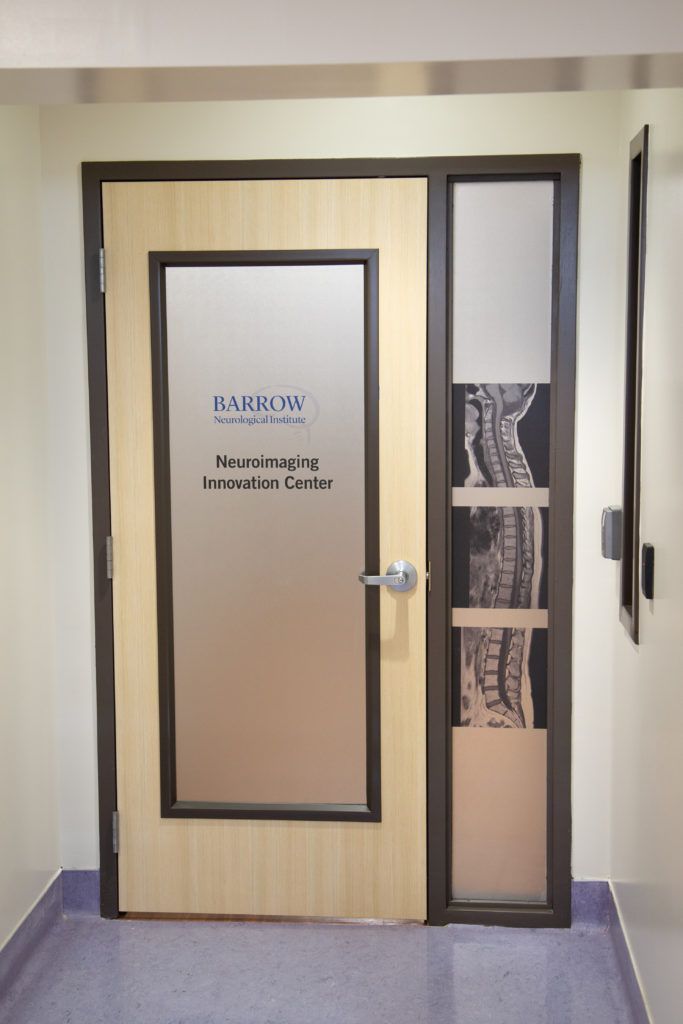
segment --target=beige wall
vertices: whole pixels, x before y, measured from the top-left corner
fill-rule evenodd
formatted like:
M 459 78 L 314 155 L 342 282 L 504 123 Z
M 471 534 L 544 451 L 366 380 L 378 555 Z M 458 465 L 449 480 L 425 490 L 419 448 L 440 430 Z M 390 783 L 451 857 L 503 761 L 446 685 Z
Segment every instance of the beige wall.
M 51 593 L 51 552 L 48 540 L 50 489 L 48 480 L 46 354 L 41 328 L 40 152 L 38 112 L 32 108 L 0 108 L 0 688 L 0 947 L 53 877 L 60 864 L 56 790 L 56 755 L 54 737 L 54 678 L 51 653 L 53 629 Z
M 109 105 L 43 108 L 41 115 L 43 157 L 46 327 L 49 351 L 52 482 L 55 494 L 52 541 L 57 566 L 56 653 L 61 771 L 60 813 L 64 864 L 71 868 L 97 865 L 96 783 L 87 392 L 79 167 L 82 160 L 390 156 L 571 151 L 583 153 L 578 383 L 574 765 L 574 870 L 577 877 L 606 878 L 609 873 L 611 688 L 615 625 L 612 567 L 599 558 L 600 507 L 618 499 L 620 484 L 617 380 L 621 381 L 620 292 L 623 258 L 617 247 L 621 198 L 613 184 L 619 177 L 618 129 L 621 98 L 618 93 L 488 97 L 465 97 L 156 105 Z
M 62 863 L 71 868 L 97 866 L 97 815 L 87 393 L 79 166 L 82 160 L 382 156 L 569 151 L 583 154 L 577 415 L 574 749 L 574 870 L 576 877 L 614 877 L 620 907 L 656 1024 L 676 1021 L 676 987 L 681 953 L 683 832 L 680 812 L 683 783 L 675 721 L 681 656 L 681 551 L 675 532 L 683 495 L 683 465 L 672 438 L 680 434 L 682 366 L 679 336 L 683 313 L 680 283 L 683 194 L 683 93 L 663 93 L 308 101 L 187 105 L 85 106 L 41 110 L 44 342 L 40 340 L 39 251 L 38 113 L 29 109 L 0 108 L 1 170 L 2 406 L 5 479 L 2 501 L 3 608 L 1 739 L 3 816 L 12 823 L 11 840 L 0 847 L 0 942 L 59 865 L 53 788 L 58 784 Z M 653 125 L 648 251 L 643 444 L 643 537 L 657 545 L 657 600 L 643 615 L 641 647 L 634 649 L 617 620 L 617 567 L 599 557 L 599 511 L 620 496 L 625 230 L 624 209 L 627 142 L 645 120 Z M 57 685 L 56 723 L 60 769 L 56 774 L 50 728 L 52 663 Z
M 97 866 L 97 815 L 87 393 L 79 166 L 82 160 L 382 156 L 569 151 L 583 153 L 577 416 L 574 750 L 574 870 L 576 877 L 614 877 L 618 899 L 655 1024 L 674 1024 L 680 1003 L 677 989 L 682 952 L 683 777 L 677 723 L 681 654 L 683 556 L 676 532 L 683 498 L 683 465 L 675 439 L 681 432 L 683 290 L 680 281 L 683 229 L 683 92 L 658 93 L 313 101 L 184 105 L 90 106 L 43 109 L 15 108 L 0 108 L 0 300 L 2 336 L 0 375 L 3 459 L 0 543 L 3 583 L 0 616 L 0 758 L 3 834 L 0 850 L 0 943 L 34 900 L 59 864 L 55 794 L 57 786 L 62 862 L 71 868 Z M 643 616 L 641 647 L 635 650 L 616 618 L 618 568 L 599 557 L 599 511 L 620 497 L 627 141 L 646 120 L 653 126 L 647 274 L 643 446 L 643 537 L 657 546 L 657 599 Z M 40 148 L 42 144 L 43 276 L 46 315 L 43 339 L 40 320 Z M 51 715 L 53 674 L 57 689 L 55 717 L 60 770 L 56 771 Z
M 653 543 L 656 551 L 655 601 L 641 603 L 641 643 L 636 648 L 622 628 L 616 636 L 613 714 L 613 794 L 611 870 L 615 891 L 654 1024 L 679 1024 L 683 999 L 683 755 L 679 716 L 683 678 L 683 548 L 680 535 L 683 512 L 683 398 L 683 92 L 642 93 L 629 94 L 625 99 L 620 156 L 622 206 L 625 210 L 628 142 L 646 122 L 651 124 L 651 139 L 645 297 L 642 429 L 642 501 L 641 540 Z M 615 565 L 610 606 L 617 601 L 618 571 Z M 624 219 L 620 239 L 623 253 L 626 242 L 626 223 Z
M 0 544 L 3 584 L 0 611 L 0 758 L 3 834 L 0 850 L 0 944 L 60 865 L 56 807 L 61 828 L 61 860 L 68 868 L 97 866 L 97 807 L 86 362 L 79 173 L 81 160 L 381 156 L 570 151 L 583 153 L 577 417 L 574 759 L 574 870 L 576 877 L 612 877 L 655 1024 L 671 1024 L 678 1019 L 683 907 L 683 785 L 677 719 L 681 656 L 683 554 L 677 534 L 683 496 L 683 465 L 675 438 L 681 436 L 683 172 L 683 93 L 661 93 L 316 101 L 184 105 L 90 106 L 46 109 L 0 108 L 0 415 L 3 461 Z M 643 434 L 643 537 L 657 546 L 656 600 L 643 616 L 641 646 L 633 648 L 616 617 L 618 567 L 599 559 L 599 510 L 620 498 L 625 235 L 625 178 L 628 140 L 646 120 L 653 125 L 647 273 Z M 41 337 L 40 294 L 40 144 L 45 324 Z M 53 726 L 56 730 L 60 769 L 57 773 Z

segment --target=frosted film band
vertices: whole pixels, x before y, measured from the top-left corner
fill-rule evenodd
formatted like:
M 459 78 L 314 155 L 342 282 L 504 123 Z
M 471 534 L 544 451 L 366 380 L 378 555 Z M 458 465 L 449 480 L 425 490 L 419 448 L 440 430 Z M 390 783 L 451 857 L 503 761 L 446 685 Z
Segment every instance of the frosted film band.
M 452 492 L 452 507 L 549 507 L 549 488 L 486 487 L 453 487 Z
M 544 609 L 525 609 L 457 608 L 452 610 L 452 625 L 457 627 L 502 628 L 548 628 L 548 611 Z

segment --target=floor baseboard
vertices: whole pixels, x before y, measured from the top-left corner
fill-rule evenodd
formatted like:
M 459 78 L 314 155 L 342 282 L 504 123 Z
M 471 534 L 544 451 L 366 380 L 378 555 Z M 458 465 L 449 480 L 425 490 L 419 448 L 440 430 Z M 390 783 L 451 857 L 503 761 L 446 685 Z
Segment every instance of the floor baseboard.
M 65 914 L 83 913 L 99 915 L 100 907 L 100 872 L 96 870 L 66 870 L 62 872 L 63 908 Z
M 634 1016 L 635 1024 L 652 1024 L 647 1008 L 623 927 L 619 911 L 611 885 L 609 889 L 610 893 L 610 933 L 624 984 Z
M 15 980 L 24 965 L 30 958 L 45 935 L 61 917 L 63 912 L 62 873 L 60 872 L 48 885 L 29 912 L 0 951 L 0 993 L 4 992 Z

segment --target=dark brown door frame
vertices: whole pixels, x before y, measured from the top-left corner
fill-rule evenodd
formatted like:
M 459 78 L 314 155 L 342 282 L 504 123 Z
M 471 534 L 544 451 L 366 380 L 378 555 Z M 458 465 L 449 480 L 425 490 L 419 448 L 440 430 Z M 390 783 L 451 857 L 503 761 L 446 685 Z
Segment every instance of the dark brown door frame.
M 579 160 L 577 155 L 533 155 L 529 156 L 287 161 L 111 162 L 82 164 L 82 177 L 92 479 L 101 898 L 102 916 L 118 916 L 117 860 L 113 848 L 113 814 L 117 807 L 112 590 L 107 574 L 106 539 L 110 533 L 109 446 L 107 400 L 105 297 L 100 291 L 99 253 L 103 245 L 101 190 L 103 182 L 136 181 L 389 177 L 425 177 L 429 188 L 428 260 L 427 479 L 427 550 L 432 569 L 427 609 L 428 867 L 428 917 L 430 925 L 463 922 L 532 926 L 567 926 L 570 921 L 571 844 L 571 638 L 572 632 L 574 407 Z M 550 602 L 548 725 L 548 904 L 474 903 L 450 900 L 451 702 L 450 671 L 450 504 L 451 406 L 449 315 L 449 191 L 452 180 L 504 180 L 512 178 L 541 178 L 555 181 L 555 248 L 554 263 L 551 505 Z

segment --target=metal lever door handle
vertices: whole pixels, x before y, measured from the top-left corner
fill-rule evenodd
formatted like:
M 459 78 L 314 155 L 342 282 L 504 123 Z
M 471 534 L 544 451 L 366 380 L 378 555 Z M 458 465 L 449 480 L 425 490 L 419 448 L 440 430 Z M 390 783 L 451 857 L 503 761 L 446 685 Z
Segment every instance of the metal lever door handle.
M 365 585 L 374 586 L 388 586 L 397 591 L 407 591 L 413 589 L 417 582 L 417 571 L 411 563 L 403 560 L 399 560 L 390 564 L 385 575 L 374 575 L 359 574 L 358 580 Z

